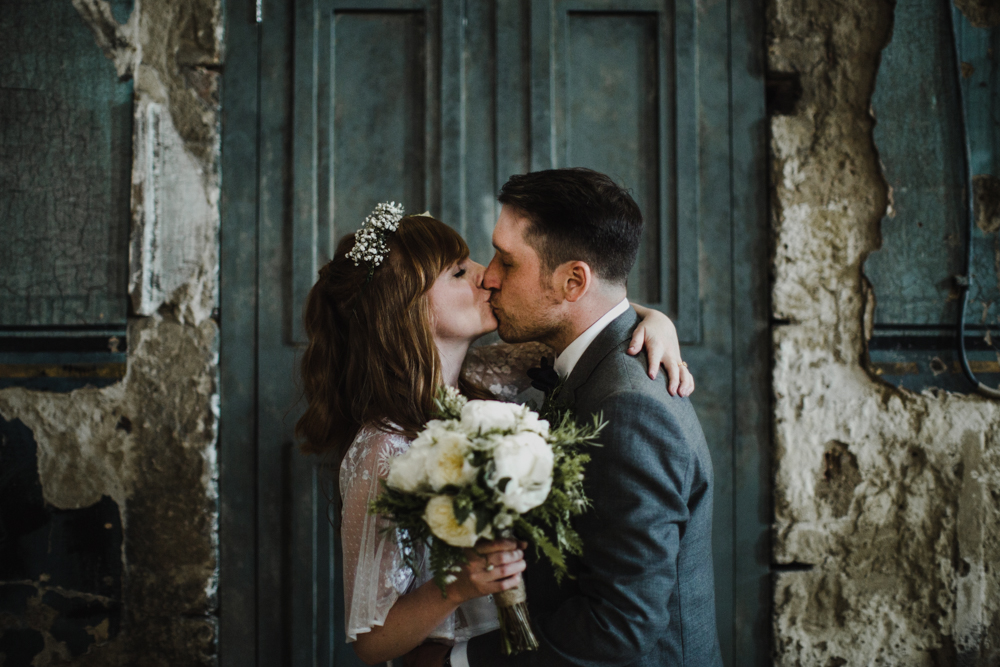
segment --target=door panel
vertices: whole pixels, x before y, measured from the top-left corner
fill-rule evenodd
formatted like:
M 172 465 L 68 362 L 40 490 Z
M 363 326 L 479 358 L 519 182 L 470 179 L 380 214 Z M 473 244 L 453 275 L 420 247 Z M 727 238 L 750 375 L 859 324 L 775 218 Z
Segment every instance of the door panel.
M 245 665 L 252 652 L 258 665 L 360 665 L 344 641 L 338 546 L 330 524 L 333 473 L 297 453 L 292 430 L 301 408 L 294 370 L 304 339 L 300 311 L 320 265 L 329 259 L 338 238 L 357 229 L 376 203 L 395 199 L 413 213 L 426 209 L 458 229 L 469 242 L 473 258 L 484 263 L 492 256 L 490 238 L 498 212 L 495 194 L 511 174 L 557 166 L 587 166 L 607 173 L 633 190 L 647 223 L 636 269 L 630 279 L 630 298 L 659 307 L 675 319 L 687 359 L 699 380 L 694 401 L 712 451 L 716 477 L 714 552 L 719 629 L 726 664 L 733 664 L 733 644 L 765 646 L 768 638 L 744 619 L 760 613 L 766 581 L 745 579 L 740 595 L 743 624 L 734 632 L 734 569 L 749 556 L 734 557 L 734 374 L 751 363 L 743 358 L 734 366 L 734 299 L 760 299 L 747 285 L 734 285 L 732 168 L 749 163 L 753 155 L 731 155 L 729 3 L 661 0 L 298 0 L 291 7 L 277 0 L 263 0 L 263 21 L 254 38 L 232 18 L 227 32 L 259 47 L 256 268 L 254 388 L 247 388 L 247 373 L 223 372 L 223 469 L 252 471 L 257 519 L 253 534 L 234 529 L 223 535 L 223 554 L 240 554 L 237 543 L 255 554 L 255 575 L 242 558 L 237 581 L 255 592 L 235 591 L 222 565 L 222 598 L 238 602 L 253 632 L 224 614 L 221 663 Z M 226 245 L 238 221 L 230 215 L 223 236 L 223 303 L 240 302 L 238 285 L 224 277 L 246 276 L 247 248 Z M 257 428 L 251 455 L 227 449 L 226 419 L 245 414 L 247 392 L 255 396 Z M 223 312 L 223 362 L 240 359 L 225 331 L 246 331 L 239 316 Z M 741 465 L 760 463 L 760 431 L 741 434 Z M 245 495 L 249 486 L 223 480 L 223 526 L 229 525 L 225 507 L 249 507 L 242 499 L 226 500 L 226 488 Z M 766 518 L 741 532 L 742 544 L 766 533 Z M 742 407 L 742 423 L 753 423 L 762 406 Z M 743 197 L 758 207 L 750 221 L 763 223 L 761 198 Z M 240 401 L 226 402 L 227 381 L 236 388 Z M 240 256 L 238 270 L 227 258 Z

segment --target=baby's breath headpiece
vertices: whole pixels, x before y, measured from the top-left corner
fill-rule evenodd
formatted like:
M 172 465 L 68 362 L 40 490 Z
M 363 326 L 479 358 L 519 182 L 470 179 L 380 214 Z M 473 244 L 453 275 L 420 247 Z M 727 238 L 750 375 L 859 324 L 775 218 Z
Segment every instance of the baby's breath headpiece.
M 380 265 L 387 255 L 389 251 L 385 238 L 386 233 L 397 230 L 404 211 L 403 205 L 393 202 L 379 203 L 375 209 L 365 220 L 361 228 L 356 234 L 356 241 L 354 247 L 346 255 L 357 266 L 362 262 L 369 264 L 368 281 L 370 281 L 376 267 Z

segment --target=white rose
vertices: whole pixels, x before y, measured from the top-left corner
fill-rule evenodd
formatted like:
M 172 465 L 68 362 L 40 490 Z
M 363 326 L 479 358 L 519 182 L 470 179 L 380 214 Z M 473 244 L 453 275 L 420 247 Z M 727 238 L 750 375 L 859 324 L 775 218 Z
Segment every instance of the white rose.
M 542 437 L 535 433 L 523 432 L 502 439 L 494 451 L 495 472 L 490 481 L 495 488 L 499 499 L 506 507 L 522 514 L 539 505 L 546 499 L 551 488 L 554 457 L 551 447 Z M 500 484 L 504 479 L 508 480 L 504 485 Z
M 390 469 L 387 478 L 387 482 L 390 487 L 406 492 L 413 492 L 428 484 L 428 478 L 426 470 L 427 447 L 411 447 L 407 451 L 391 459 L 389 463 Z
M 440 420 L 429 420 L 424 428 L 410 444 L 410 448 L 431 447 L 440 437 L 449 432 L 448 422 Z
M 460 547 L 474 547 L 479 537 L 476 532 L 476 515 L 472 512 L 463 523 L 459 524 L 454 514 L 452 497 L 445 495 L 439 495 L 430 499 L 425 510 L 424 518 L 434 535 L 450 545 Z
M 538 414 L 526 406 L 521 406 L 521 411 L 519 427 L 524 430 L 534 432 L 544 438 L 548 437 L 550 425 L 548 421 L 540 419 Z
M 510 430 L 516 426 L 520 407 L 514 404 L 490 400 L 470 400 L 461 410 L 461 427 L 469 433 L 476 433 L 494 430 Z
M 427 454 L 426 462 L 427 478 L 432 488 L 437 491 L 449 485 L 466 486 L 475 480 L 478 470 L 467 460 L 466 455 L 470 450 L 471 444 L 464 434 L 450 431 L 446 431 L 439 435 L 435 444 L 426 450 Z

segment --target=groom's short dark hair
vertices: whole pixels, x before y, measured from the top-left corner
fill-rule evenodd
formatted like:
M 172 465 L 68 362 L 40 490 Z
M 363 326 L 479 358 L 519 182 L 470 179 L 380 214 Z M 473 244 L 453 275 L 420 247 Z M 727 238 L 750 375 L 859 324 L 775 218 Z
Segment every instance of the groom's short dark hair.
M 498 197 L 499 202 L 514 209 L 529 221 L 526 239 L 538 253 L 546 270 L 550 272 L 566 261 L 585 261 L 601 279 L 618 284 L 625 283 L 637 255 L 643 223 L 641 211 L 627 190 L 602 173 L 584 168 L 562 168 L 512 176 L 502 187 Z

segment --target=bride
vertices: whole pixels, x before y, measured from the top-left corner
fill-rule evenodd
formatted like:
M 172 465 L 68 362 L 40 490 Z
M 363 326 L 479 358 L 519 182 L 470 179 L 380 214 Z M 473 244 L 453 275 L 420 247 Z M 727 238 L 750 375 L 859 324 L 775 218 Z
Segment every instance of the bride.
M 470 260 L 467 244 L 451 227 L 426 215 L 401 217 L 402 208 L 382 203 L 366 221 L 362 230 L 341 240 L 334 259 L 324 266 L 306 301 L 305 324 L 309 342 L 300 367 L 308 406 L 295 428 L 306 452 L 327 455 L 340 465 L 341 527 L 347 640 L 361 659 L 371 665 L 400 657 L 428 639 L 448 643 L 465 640 L 499 627 L 490 595 L 516 586 L 525 567 L 523 545 L 510 541 L 485 542 L 466 552 L 469 560 L 443 596 L 431 579 L 428 567 L 416 579 L 406 567 L 393 531 L 386 532 L 384 520 L 368 514 L 368 503 L 381 491 L 379 481 L 388 474 L 388 459 L 404 451 L 429 417 L 436 391 L 443 384 L 453 385 L 469 397 L 511 400 L 530 385 L 525 370 L 549 350 L 540 344 L 496 344 L 469 349 L 473 341 L 498 327 L 489 303 L 490 292 L 480 286 L 484 267 Z M 671 372 L 670 389 L 687 396 L 694 384 L 681 362 L 673 323 L 661 313 L 635 306 L 643 319 L 628 351 L 635 354 L 645 345 L 654 377 L 661 362 Z

